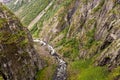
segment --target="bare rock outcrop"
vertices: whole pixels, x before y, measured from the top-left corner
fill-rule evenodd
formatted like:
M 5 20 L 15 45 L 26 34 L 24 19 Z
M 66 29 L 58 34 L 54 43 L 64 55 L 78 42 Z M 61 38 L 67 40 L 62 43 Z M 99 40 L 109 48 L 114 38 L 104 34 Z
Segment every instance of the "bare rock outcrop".
M 42 61 L 39 57 L 39 56 L 36 52 L 33 46 L 33 41 L 31 36 L 28 30 L 24 27 L 22 25 L 20 22 L 13 13 L 12 13 L 5 7 L 0 3 L 0 73 L 5 80 L 35 80 L 35 76 L 38 70 L 42 69 Z

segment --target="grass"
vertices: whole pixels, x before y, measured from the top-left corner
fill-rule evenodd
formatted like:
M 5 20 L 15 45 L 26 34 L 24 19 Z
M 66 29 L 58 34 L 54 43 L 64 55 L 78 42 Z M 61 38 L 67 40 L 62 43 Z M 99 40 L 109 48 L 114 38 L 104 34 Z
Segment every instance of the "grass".
M 46 11 L 46 14 L 42 16 L 42 17 L 34 26 L 31 30 L 33 35 L 37 36 L 35 35 L 38 34 L 39 34 L 41 30 L 38 30 L 37 31 L 36 27 L 40 27 L 38 28 L 41 29 L 43 26 L 43 22 L 46 21 L 47 22 L 50 18 L 54 16 L 57 11 L 63 7 L 68 7 L 66 6 L 70 5 L 73 0 L 64 0 L 66 1 L 61 2 L 63 3 L 57 4 L 58 2 L 59 1 L 54 1 L 53 5 L 47 10 L 49 11 Z M 57 6 L 56 7 L 55 9 L 54 6 L 56 5 L 59 5 Z M 61 17 L 61 16 L 60 15 L 60 17 Z M 37 25 L 38 26 L 36 26 L 36 25 Z
M 86 69 L 82 72 L 81 71 L 79 78 L 78 76 L 78 80 L 106 80 L 106 77 L 108 73 L 107 72 L 105 69 L 106 68 L 98 67 L 88 67 L 90 68 Z
M 1 29 L 6 22 L 7 22 L 6 19 L 2 18 L 0 20 L 0 27 Z
M 17 30 L 14 34 L 12 33 L 8 30 L 4 30 L 6 27 L 5 23 L 6 25 L 8 22 L 9 21 L 5 18 L 1 18 L 0 21 L 0 28 L 2 28 L 0 32 L 0 41 L 3 41 L 4 44 L 8 44 L 17 43 L 19 39 L 24 38 L 27 36 L 23 30 L 21 31 L 22 30 Z M 15 17 L 17 16 L 13 16 L 15 15 L 8 9 L 4 6 L 0 6 L 2 11 L 7 11 L 5 12 L 9 14 L 6 15 L 11 17 L 11 21 L 17 20 L 17 21 L 19 20 Z M 20 27 L 21 26 L 22 28 L 22 24 L 20 23 L 19 23 L 15 26 Z
M 17 4 L 16 7 L 13 3 L 16 1 L 14 0 L 13 0 L 8 4 L 7 5 L 11 10 L 15 11 L 19 9 L 22 5 Z M 24 4 L 23 2 L 22 4 Z
M 65 59 L 66 58 L 67 58 L 71 60 L 74 60 L 78 57 L 79 53 L 79 40 L 78 40 L 75 38 L 68 39 L 64 37 L 61 41 L 60 39 L 60 43 L 59 41 L 56 47 L 63 46 L 59 51 L 59 53 L 61 53 Z
M 56 47 L 57 47 L 62 45 L 63 47 L 60 51 L 63 55 L 63 57 L 68 58 L 75 61 L 71 62 L 68 65 L 68 73 L 69 75 L 68 80 L 112 80 L 117 76 L 120 74 L 120 68 L 117 68 L 112 71 L 113 72 L 109 74 L 109 73 L 106 68 L 107 67 L 99 67 L 93 66 L 93 62 L 92 59 L 82 60 L 75 60 L 76 56 L 77 58 L 79 54 L 79 40 L 75 39 L 77 38 L 67 39 L 66 37 L 67 31 L 68 33 L 68 28 L 66 28 L 60 33 L 63 33 L 65 35 L 63 39 L 62 39 L 58 42 Z M 20 18 L 23 18 L 24 16 L 23 23 L 26 25 L 28 25 L 38 14 L 40 12 L 44 9 L 49 2 L 48 1 L 50 0 L 45 0 L 47 1 L 41 0 L 36 0 L 36 2 L 34 3 L 30 3 L 29 5 L 25 5 L 26 9 L 20 14 Z M 74 0 L 64 0 L 64 1 L 54 8 L 54 6 L 57 2 L 55 0 L 54 4 L 49 9 L 46 13 L 34 26 L 31 30 L 31 33 L 35 36 L 33 37 L 38 37 L 41 30 L 45 21 L 47 22 L 50 18 L 54 16 L 57 11 L 62 7 L 66 7 Z M 91 49 L 91 53 L 93 53 L 93 49 L 96 50 L 98 42 L 94 39 L 95 29 L 91 29 L 93 30 L 88 31 L 88 33 L 86 33 L 87 40 L 85 44 L 85 49 L 90 51 Z M 47 66 L 42 70 L 38 72 L 37 76 L 37 80 L 51 80 L 54 72 L 55 68 L 54 66 Z M 104 6 L 105 0 L 101 0 L 99 4 L 93 10 L 94 13 L 102 9 L 103 4 Z M 92 24 L 96 21 L 93 19 L 89 21 L 89 24 Z M 61 20 L 64 14 L 60 15 Z M 85 4 L 86 2 L 87 4 L 87 0 L 83 0 Z M 46 2 L 44 4 L 40 4 L 42 3 L 42 1 Z M 39 7 L 39 11 L 38 8 L 39 5 L 42 5 Z M 34 10 L 31 11 L 31 10 L 32 9 Z M 115 11 L 114 12 L 115 14 Z
M 23 31 L 19 31 L 14 34 L 12 34 L 8 31 L 7 30 L 5 31 L 1 31 L 0 34 L 0 40 L 5 42 L 2 43 L 7 44 L 18 43 L 19 40 L 23 38 L 23 40 L 26 36 L 25 32 Z M 20 42 L 19 42 L 21 46 L 25 46 L 24 45 L 28 43 L 26 42 L 28 41 L 24 40 Z
M 28 26 L 33 19 L 43 10 L 44 10 L 47 5 L 52 1 L 50 0 L 44 0 L 46 1 L 42 0 L 34 0 L 29 3 L 22 3 L 21 7 L 19 4 L 16 8 L 16 9 L 12 8 L 14 7 L 12 3 L 13 3 L 12 1 L 11 4 L 7 5 L 12 9 L 13 9 L 13 11 L 17 12 L 18 10 L 19 14 L 18 15 L 20 19 L 21 19 L 23 24 L 25 25 L 23 26 Z M 60 4 L 59 1 L 55 0 L 54 1 L 53 5 L 48 9 L 50 10 L 47 10 L 45 15 L 43 15 L 41 19 L 35 24 L 31 30 L 31 34 L 32 33 L 34 37 L 38 37 L 39 34 L 43 25 L 44 20 L 45 21 L 47 21 L 53 16 L 54 16 L 55 13 L 62 7 L 66 7 L 72 3 L 74 1 L 72 0 L 68 0 L 62 1 Z M 59 5 L 57 6 L 56 7 L 55 9 L 55 4 L 56 5 Z M 19 11 L 20 9 L 20 13 Z
M 56 68 L 54 67 L 56 66 L 49 66 L 47 67 L 46 67 L 42 70 L 41 70 L 37 73 L 36 80 L 52 80 L 53 75 Z
M 4 80 L 3 79 L 0 75 L 0 80 Z
M 108 72 L 106 68 L 104 67 L 94 67 L 92 64 L 92 60 L 90 59 L 86 60 L 80 60 L 72 62 L 70 66 L 69 65 L 69 70 L 67 71 L 71 71 L 69 73 L 69 77 L 71 77 L 67 80 L 106 80 L 106 78 L 108 74 Z
M 64 30 L 59 33 L 59 34 L 63 34 L 64 35 L 64 39 L 63 37 L 59 42 L 58 41 L 55 47 L 58 47 L 64 44 L 65 44 L 65 43 L 67 39 L 66 38 L 69 27 L 66 27 Z
M 63 46 L 62 49 L 59 50 L 59 53 L 62 53 L 63 57 L 67 58 L 71 58 L 69 59 L 74 60 L 78 57 L 79 53 L 79 40 L 75 38 L 74 37 L 69 39 L 67 38 L 66 38 L 68 31 L 69 27 L 67 26 L 64 30 L 59 33 L 60 34 L 64 34 L 64 37 L 60 40 L 59 41 L 56 45 L 55 47 Z
M 20 14 L 20 17 L 21 19 L 24 18 L 22 21 L 25 26 L 29 25 L 29 23 L 41 12 L 44 8 L 45 10 L 45 7 L 49 4 L 50 0 L 44 0 L 46 1 L 41 0 L 37 0 L 31 3 L 32 4 L 27 5 L 23 8 L 22 9 L 26 8 L 24 9 L 26 10 L 22 10 L 24 11 Z
M 43 22 L 47 20 L 54 15 L 57 9 L 53 9 L 53 4 L 48 11 L 47 11 L 45 15 L 43 15 L 41 19 L 33 26 L 31 30 L 30 30 L 34 37 L 37 37 L 39 33 L 40 32 L 43 25 Z M 43 7 L 43 9 L 44 9 L 44 8 Z M 38 28 L 39 28 L 39 29 L 38 30 Z
M 63 56 L 64 57 L 65 57 L 69 58 L 73 60 L 74 59 L 78 56 L 79 52 L 79 41 L 77 39 L 73 38 L 74 39 L 71 39 L 64 43 L 66 44 L 62 45 L 64 46 L 62 50 Z
M 42 57 L 41 58 L 45 61 L 46 65 L 42 70 L 38 71 L 38 73 L 36 75 L 36 80 L 52 80 L 54 73 L 56 69 L 57 64 L 54 62 L 52 58 L 43 56 L 41 54 Z
M 120 76 L 120 66 L 114 69 L 113 70 L 109 75 L 107 79 L 108 80 L 113 80 L 118 76 Z
M 94 38 L 95 30 L 95 28 L 93 29 L 87 32 L 89 33 L 86 34 L 87 38 L 87 43 L 86 41 L 85 47 L 89 49 L 89 47 L 90 49 L 92 45 L 96 42 Z
M 9 9 L 11 9 L 15 12 L 19 12 L 19 14 L 17 15 L 21 20 L 22 18 L 22 23 L 26 26 L 28 26 L 31 21 L 43 10 L 44 10 L 47 5 L 52 1 L 50 0 L 44 0 L 46 1 L 42 0 L 32 0 L 31 2 L 27 3 L 22 3 L 22 5 L 17 5 L 15 6 L 12 1 L 8 6 L 11 8 Z

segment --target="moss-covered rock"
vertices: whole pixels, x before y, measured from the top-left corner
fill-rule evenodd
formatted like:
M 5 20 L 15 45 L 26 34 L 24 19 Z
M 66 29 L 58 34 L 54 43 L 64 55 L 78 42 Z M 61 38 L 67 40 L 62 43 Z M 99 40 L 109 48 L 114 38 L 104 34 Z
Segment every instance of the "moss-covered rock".
M 97 77 L 91 79 L 97 80 L 96 79 L 100 80 L 98 75 L 102 75 L 104 79 L 108 80 L 109 76 L 113 74 L 116 74 L 116 71 L 114 71 L 114 69 L 119 67 L 120 65 L 120 56 L 119 52 L 120 48 L 119 46 L 120 32 L 120 5 L 120 0 L 54 0 L 54 1 L 53 5 L 49 8 L 39 21 L 35 24 L 31 30 L 31 34 L 32 33 L 34 37 L 39 37 L 44 40 L 50 43 L 54 46 L 56 47 L 57 52 L 58 52 L 63 56 L 70 66 L 70 70 L 68 70 L 68 74 L 71 73 L 70 76 L 70 80 L 74 80 L 74 76 L 71 75 L 77 75 L 75 79 L 88 80 L 86 77 L 92 78 L 89 76 L 91 70 L 91 76 L 95 75 L 95 72 L 98 71 L 98 73 Z M 84 70 L 86 71 L 88 70 L 89 74 L 85 72 L 77 72 L 77 69 L 73 69 L 71 65 L 75 63 L 78 63 L 75 65 L 82 69 L 80 66 L 81 61 L 78 59 L 82 59 L 88 62 L 87 60 L 91 59 L 92 57 L 93 63 L 87 65 L 89 65 L 93 67 L 88 67 Z M 103 65 L 105 68 L 107 70 L 113 71 L 111 72 L 106 73 L 106 78 L 101 74 L 105 72 L 101 70 L 103 69 Z M 119 72 L 117 72 L 117 75 L 113 76 L 112 77 L 111 79 L 119 80 Z M 22 7 L 16 12 L 21 12 L 16 14 L 22 15 L 22 12 L 24 15 L 24 11 L 25 10 L 21 11 Z M 101 68 L 98 67 L 94 69 L 93 65 L 95 64 L 98 66 L 102 66 Z M 38 7 L 38 9 L 41 8 L 42 7 Z M 82 64 L 83 66 L 87 64 Z M 72 71 L 74 72 L 72 74 L 71 70 Z M 44 10 L 44 8 L 41 9 Z
M 42 61 L 39 57 L 39 56 L 36 52 L 33 46 L 32 38 L 28 30 L 24 27 L 23 26 L 14 14 L 3 5 L 0 2 L 0 75 L 6 80 L 34 80 L 36 75 L 37 71 L 41 69 L 43 65 L 42 66 Z M 1 76 L 0 79 L 2 79 Z

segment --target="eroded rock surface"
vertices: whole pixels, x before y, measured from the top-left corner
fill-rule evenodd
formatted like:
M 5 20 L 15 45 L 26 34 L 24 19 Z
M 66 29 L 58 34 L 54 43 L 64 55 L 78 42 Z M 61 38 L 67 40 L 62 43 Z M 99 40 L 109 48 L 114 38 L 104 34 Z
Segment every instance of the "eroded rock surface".
M 120 63 L 120 15 L 120 0 L 55 0 L 55 1 L 50 9 L 48 9 L 47 13 L 45 13 L 39 21 L 33 26 L 31 31 L 33 35 L 33 36 L 38 37 L 45 41 L 50 43 L 56 48 L 57 52 L 61 53 L 62 56 L 66 59 L 71 62 L 75 62 L 80 59 L 92 59 L 94 63 L 92 65 L 96 64 L 94 65 L 105 67 L 112 72 L 109 72 L 117 75 L 113 76 L 113 79 L 115 76 L 115 80 L 119 80 L 119 77 L 120 73 L 116 74 L 113 69 L 118 69 L 119 71 Z M 22 16 L 24 12 L 24 10 L 18 9 L 18 13 L 20 11 L 19 15 L 17 16 L 21 15 Z M 23 17 L 21 19 L 25 17 L 23 15 Z M 30 14 L 33 15 L 33 13 Z
M 35 76 L 38 70 L 40 70 L 42 67 L 42 61 L 39 57 L 39 56 L 36 52 L 33 46 L 33 43 L 32 38 L 28 30 L 24 27 L 22 25 L 13 13 L 12 13 L 5 7 L 0 3 L 0 73 L 5 80 L 35 80 Z

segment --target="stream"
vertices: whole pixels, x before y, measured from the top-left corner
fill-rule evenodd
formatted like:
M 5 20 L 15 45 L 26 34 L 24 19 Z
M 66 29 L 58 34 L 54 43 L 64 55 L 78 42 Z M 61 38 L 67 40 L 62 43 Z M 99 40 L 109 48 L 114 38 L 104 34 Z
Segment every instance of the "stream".
M 53 80 L 66 80 L 67 76 L 66 74 L 67 70 L 66 72 L 67 65 L 65 61 L 60 57 L 52 46 L 43 41 L 39 39 L 34 39 L 33 41 L 37 43 L 40 43 L 41 46 L 44 46 L 48 48 L 49 52 L 49 54 L 55 58 L 57 60 L 58 64 L 57 68 L 53 77 Z

